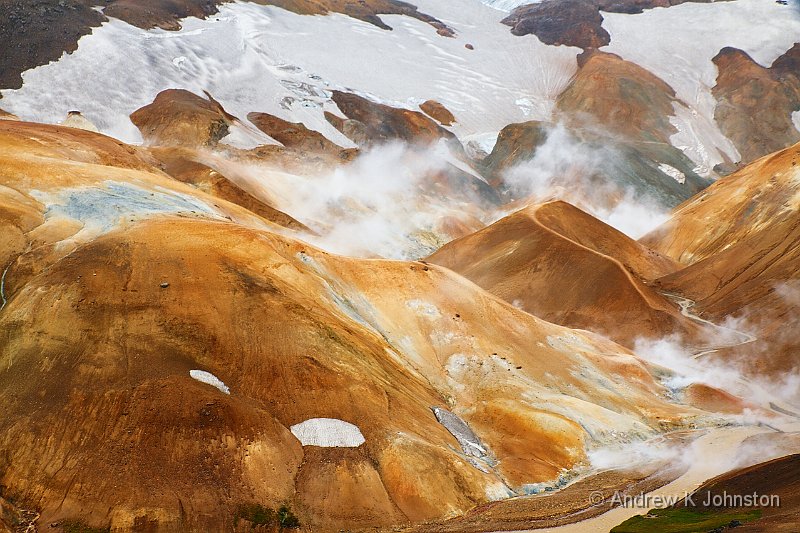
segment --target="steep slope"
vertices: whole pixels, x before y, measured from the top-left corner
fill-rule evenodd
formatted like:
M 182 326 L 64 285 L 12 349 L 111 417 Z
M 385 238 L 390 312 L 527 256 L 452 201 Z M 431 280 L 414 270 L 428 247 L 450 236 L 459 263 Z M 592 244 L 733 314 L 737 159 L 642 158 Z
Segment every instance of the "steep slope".
M 181 182 L 193 185 L 204 192 L 213 196 L 241 206 L 267 220 L 288 228 L 304 231 L 309 231 L 307 227 L 287 214 L 280 211 L 244 188 L 217 170 L 202 161 L 204 157 L 196 151 L 186 148 L 155 147 L 150 149 L 150 153 L 158 160 L 160 168 L 172 177 Z
M 733 48 L 724 48 L 713 60 L 719 73 L 712 92 L 717 102 L 715 118 L 723 132 L 737 147 L 743 163 L 747 163 L 800 141 L 800 134 L 792 119 L 792 113 L 800 109 L 800 42 L 777 59 L 769 68 L 762 67 L 743 51 Z
M 153 167 L 148 153 L 87 131 L 4 121 L 0 126 L 4 268 L 0 320 L 0 423 L 0 479 L 3 495 L 41 513 L 41 524 L 68 520 L 121 530 L 230 529 L 241 508 L 253 502 L 272 508 L 287 505 L 304 526 L 319 531 L 409 523 L 461 513 L 478 503 L 512 495 L 530 483 L 548 480 L 584 461 L 585 449 L 627 437 L 640 438 L 702 417 L 702 412 L 664 402 L 664 391 L 635 356 L 604 338 L 550 324 L 513 308 L 448 270 L 420 263 L 352 259 L 334 256 L 275 232 L 277 227 L 235 205 L 175 181 Z
M 650 281 L 672 272 L 677 268 L 674 263 L 634 242 L 619 232 L 565 202 L 552 202 L 523 209 L 478 232 L 447 244 L 429 258 L 430 262 L 452 269 L 493 293 L 537 316 L 563 325 L 597 331 L 629 347 L 639 337 L 659 337 L 677 332 L 693 337 L 701 331 L 694 323 L 682 317 L 670 303 L 646 284 Z
M 798 166 L 800 162 L 800 145 L 796 145 L 759 159 L 733 174 L 719 180 L 703 191 L 676 208 L 672 217 L 663 225 L 641 239 L 642 243 L 682 263 L 691 264 L 720 252 L 747 237 L 763 231 L 778 223 L 791 219 L 798 208 Z
M 579 56 L 579 69 L 567 89 L 559 96 L 556 105 L 560 118 L 575 130 L 588 130 L 583 135 L 595 140 L 597 144 L 617 150 L 618 166 L 628 166 L 630 170 L 616 169 L 608 171 L 608 175 L 623 174 L 623 180 L 642 194 L 659 199 L 662 204 L 673 206 L 706 187 L 710 183 L 696 174 L 692 161 L 671 143 L 670 138 L 677 131 L 670 121 L 677 103 L 674 90 L 662 80 L 643 68 L 614 54 L 589 50 Z
M 693 162 L 671 144 L 670 138 L 677 131 L 670 121 L 674 105 L 679 105 L 671 87 L 646 70 L 613 54 L 591 50 L 578 56 L 579 69 L 567 87 L 557 98 L 553 123 L 534 121 L 508 125 L 501 131 L 490 155 L 481 162 L 483 171 L 494 185 L 513 185 L 514 181 L 524 178 L 527 164 L 532 161 L 542 168 L 554 167 L 553 183 L 577 192 L 583 187 L 574 185 L 575 178 L 560 167 L 578 165 L 577 173 L 581 179 L 597 182 L 597 187 L 588 187 L 595 203 L 612 205 L 624 196 L 633 196 L 670 209 L 700 191 L 711 182 L 695 173 Z M 537 152 L 550 139 L 553 143 L 539 161 L 535 159 Z M 521 167 L 519 177 L 514 176 L 515 167 Z M 536 165 L 530 173 L 536 175 Z
M 800 207 L 800 146 L 795 146 L 765 157 L 720 180 L 711 187 L 679 208 L 670 221 L 644 239 L 644 243 L 691 265 L 662 279 L 658 283 L 666 290 L 679 293 L 695 301 L 697 310 L 713 320 L 738 314 L 759 339 L 735 349 L 718 353 L 713 356 L 743 361 L 752 372 L 781 377 L 798 368 L 797 352 L 799 340 L 791 333 L 797 328 L 800 315 L 800 276 L 797 265 L 800 260 L 800 227 L 797 214 Z

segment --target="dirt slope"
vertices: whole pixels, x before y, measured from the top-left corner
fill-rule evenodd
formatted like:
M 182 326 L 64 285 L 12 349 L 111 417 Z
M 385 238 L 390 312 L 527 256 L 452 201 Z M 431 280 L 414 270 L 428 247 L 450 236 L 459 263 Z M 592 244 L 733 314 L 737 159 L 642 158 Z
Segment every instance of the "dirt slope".
M 430 257 L 429 261 L 452 269 L 493 293 L 537 316 L 570 327 L 590 329 L 600 332 L 629 347 L 637 337 L 659 337 L 678 331 L 691 338 L 701 332 L 695 324 L 681 316 L 672 304 L 648 286 L 649 281 L 675 271 L 675 263 L 631 240 L 619 232 L 565 202 L 551 202 L 526 208 L 505 218 L 478 232 L 449 243 Z

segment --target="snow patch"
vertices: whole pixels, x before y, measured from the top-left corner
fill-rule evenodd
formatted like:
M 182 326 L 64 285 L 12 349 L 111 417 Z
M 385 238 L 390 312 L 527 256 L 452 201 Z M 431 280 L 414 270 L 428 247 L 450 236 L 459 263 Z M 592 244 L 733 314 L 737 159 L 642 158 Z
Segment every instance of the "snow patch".
M 705 177 L 713 177 L 713 167 L 727 158 L 732 161 L 740 161 L 741 157 L 736 147 L 721 131 L 716 123 L 712 120 L 716 103 L 709 93 L 702 97 L 702 105 L 698 104 L 703 110 L 702 114 L 695 109 L 691 109 L 678 102 L 673 102 L 674 115 L 670 117 L 670 122 L 677 130 L 670 138 L 671 144 L 683 152 L 696 166 L 693 170 L 699 175 Z
M 357 447 L 364 443 L 365 439 L 357 426 L 339 419 L 327 418 L 314 418 L 289 427 L 292 434 L 300 441 L 303 446 L 332 447 Z
M 225 394 L 230 394 L 229 388 L 218 378 L 214 375 L 206 371 L 198 370 L 190 370 L 189 374 L 193 379 L 212 386 L 216 388 Z
M 479 0 L 484 4 L 495 9 L 505 12 L 510 12 L 519 6 L 531 4 L 540 3 L 542 0 Z
M 799 130 L 800 132 L 800 110 L 792 112 L 792 119 L 795 129 Z
M 659 170 L 671 177 L 677 182 L 684 185 L 686 179 L 685 174 L 676 168 L 664 163 L 658 165 Z

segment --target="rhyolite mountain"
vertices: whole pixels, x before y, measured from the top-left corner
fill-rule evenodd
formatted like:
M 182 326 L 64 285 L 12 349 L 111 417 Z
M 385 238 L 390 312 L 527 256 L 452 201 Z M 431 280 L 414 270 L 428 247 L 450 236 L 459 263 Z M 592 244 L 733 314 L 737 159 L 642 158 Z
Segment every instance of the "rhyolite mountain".
M 739 513 L 745 528 L 791 528 L 796 512 L 800 358 L 795 333 L 800 322 L 800 185 L 799 13 L 796 4 L 766 0 L 695 1 L 351 0 L 0 1 L 0 456 L 0 531 L 502 531 L 566 526 L 568 532 L 641 526 L 646 509 L 620 508 L 609 495 L 671 489 L 743 492 L 772 478 L 787 507 Z M 696 517 L 706 530 L 732 524 L 729 513 L 704 507 Z M 670 528 L 677 508 L 657 518 Z

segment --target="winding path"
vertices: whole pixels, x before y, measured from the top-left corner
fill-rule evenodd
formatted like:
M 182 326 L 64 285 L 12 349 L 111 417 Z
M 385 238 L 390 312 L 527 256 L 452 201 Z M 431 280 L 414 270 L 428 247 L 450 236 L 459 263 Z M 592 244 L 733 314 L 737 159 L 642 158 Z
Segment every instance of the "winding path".
M 669 293 L 662 293 L 664 296 L 673 301 L 679 306 L 681 314 L 685 317 L 713 328 L 733 335 L 743 337 L 740 341 L 729 344 L 724 344 L 706 347 L 699 351 L 694 353 L 693 356 L 696 360 L 704 356 L 722 349 L 730 348 L 739 346 L 753 342 L 758 339 L 754 335 L 725 326 L 721 326 L 703 318 L 691 312 L 691 309 L 697 304 L 693 300 Z

